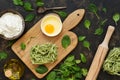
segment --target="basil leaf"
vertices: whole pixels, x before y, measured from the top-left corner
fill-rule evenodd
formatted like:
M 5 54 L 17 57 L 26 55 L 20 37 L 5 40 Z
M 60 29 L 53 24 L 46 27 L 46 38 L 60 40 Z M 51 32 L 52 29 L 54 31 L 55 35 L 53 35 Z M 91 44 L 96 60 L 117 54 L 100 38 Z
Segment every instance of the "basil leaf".
M 101 35 L 103 32 L 103 28 L 99 27 L 101 28 L 97 28 L 94 33 L 96 35 Z
M 44 6 L 44 2 L 41 0 L 36 0 L 36 5 L 40 7 Z
M 42 2 L 37 2 L 36 5 L 40 7 L 44 6 L 44 3 Z
M 22 43 L 20 44 L 21 50 L 25 50 L 26 48 L 26 44 L 24 43 Z
M 91 24 L 90 20 L 85 19 L 87 20 L 84 21 L 84 27 L 88 29 L 89 29 L 89 28 Z
M 64 35 L 66 36 L 63 36 L 62 41 L 61 40 L 62 46 L 63 48 L 67 48 L 71 43 L 71 40 L 69 36 L 68 35 Z
M 81 62 L 81 60 L 75 60 L 76 64 L 82 63 Z
M 107 9 L 106 8 L 102 8 L 102 11 L 105 13 L 107 13 Z
M 43 74 L 48 71 L 48 68 L 47 67 L 43 65 L 39 65 L 35 70 L 37 73 L 42 74 Z
M 49 73 L 47 77 L 47 80 L 56 80 L 56 73 L 57 72 L 53 71 Z
M 84 76 L 82 76 L 82 72 L 81 71 L 76 73 L 75 74 L 75 78 L 79 79 L 82 80 L 80 79 Z M 72 80 L 74 80 L 73 78 Z
M 25 21 L 29 21 L 29 22 L 33 20 L 35 16 L 36 15 L 29 13 L 31 14 L 29 14 L 25 17 Z
M 82 62 L 85 63 L 87 62 L 87 60 L 84 54 L 82 53 L 80 53 L 80 57 Z
M 31 80 L 37 80 L 33 78 L 32 78 Z
M 117 23 L 120 19 L 120 14 L 118 13 L 116 13 L 113 15 L 113 19 L 117 27 Z
M 59 16 L 63 17 L 61 18 L 66 18 L 68 14 L 66 12 L 62 11 L 53 11 L 58 14 L 59 14 Z
M 31 3 L 29 2 L 24 2 L 24 6 L 23 6 L 25 10 L 30 11 L 34 10 L 32 7 Z
M 79 35 L 78 40 L 81 41 L 85 40 L 86 36 L 80 36 Z
M 82 74 L 84 77 L 87 76 L 88 70 L 85 68 L 80 69 L 82 70 Z
M 71 55 L 67 57 L 65 61 L 66 62 L 71 62 L 76 58 L 72 55 Z
M 87 41 L 83 41 L 83 46 L 87 48 L 88 48 L 89 51 L 90 49 L 90 43 Z
M 22 6 L 23 6 L 23 1 L 21 0 L 13 0 L 13 4 L 19 6 L 17 5 Z
M 94 13 L 96 13 L 98 10 L 97 6 L 95 4 L 91 3 L 90 5 L 89 3 L 88 10 Z
M 94 13 L 99 20 L 100 18 L 97 13 L 98 9 L 96 5 L 92 3 L 88 6 L 88 10 Z
M 7 54 L 6 52 L 2 51 L 0 51 L 0 61 L 6 59 L 8 55 Z

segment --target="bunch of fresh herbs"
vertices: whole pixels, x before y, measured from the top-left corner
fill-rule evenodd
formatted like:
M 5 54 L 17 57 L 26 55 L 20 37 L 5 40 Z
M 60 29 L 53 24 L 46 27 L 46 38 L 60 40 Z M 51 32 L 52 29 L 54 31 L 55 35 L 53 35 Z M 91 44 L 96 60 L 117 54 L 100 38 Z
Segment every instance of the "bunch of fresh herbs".
M 48 74 L 46 78 L 48 79 L 46 80 L 80 80 L 84 75 L 84 78 L 87 74 L 88 70 L 86 68 L 82 68 L 77 64 L 80 64 L 81 61 L 85 63 L 86 63 L 86 56 L 85 58 L 84 54 L 81 53 L 80 55 L 81 55 L 79 60 L 76 60 L 74 55 L 69 55 L 60 66 L 58 69 L 55 69 Z

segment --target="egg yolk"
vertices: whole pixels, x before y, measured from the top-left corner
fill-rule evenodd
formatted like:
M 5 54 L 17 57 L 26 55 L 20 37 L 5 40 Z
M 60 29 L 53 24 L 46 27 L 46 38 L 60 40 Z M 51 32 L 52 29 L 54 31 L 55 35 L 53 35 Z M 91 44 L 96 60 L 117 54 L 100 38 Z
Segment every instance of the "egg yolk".
M 54 32 L 54 26 L 50 24 L 49 24 L 45 26 L 45 31 L 50 34 Z

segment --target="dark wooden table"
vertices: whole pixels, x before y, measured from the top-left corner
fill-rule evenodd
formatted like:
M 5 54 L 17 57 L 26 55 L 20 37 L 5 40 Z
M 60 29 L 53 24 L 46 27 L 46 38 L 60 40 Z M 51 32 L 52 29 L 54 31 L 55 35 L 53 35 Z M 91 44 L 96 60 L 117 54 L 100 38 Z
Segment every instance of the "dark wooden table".
M 85 16 L 84 18 L 80 24 L 75 28 L 72 31 L 76 33 L 79 37 L 79 35 L 84 35 L 88 38 L 86 38 L 91 44 L 90 51 L 87 49 L 83 47 L 81 42 L 79 42 L 77 46 L 70 54 L 72 54 L 79 55 L 81 51 L 82 52 L 85 53 L 86 57 L 87 55 L 87 63 L 82 65 L 81 66 L 81 67 L 85 67 L 89 69 L 91 63 L 95 53 L 98 46 L 102 41 L 105 35 L 108 25 L 116 25 L 112 19 L 112 15 L 117 12 L 120 13 L 120 0 L 44 0 L 45 4 L 45 6 L 49 7 L 58 6 L 62 6 L 66 5 L 67 7 L 68 8 L 63 11 L 67 11 L 65 12 L 70 13 L 75 10 L 81 8 L 87 9 L 86 10 Z M 87 8 L 90 3 L 93 3 L 97 5 L 99 10 L 98 13 L 102 19 L 108 19 L 104 27 L 104 31 L 102 35 L 98 36 L 94 35 L 94 33 L 95 29 L 99 27 L 98 24 L 99 21 L 94 14 L 90 13 Z M 11 49 L 11 47 L 5 47 L 7 46 L 9 41 L 5 40 L 1 38 L 0 39 L 0 51 L 5 50 L 8 54 L 8 58 L 6 60 L 0 61 L 0 80 L 9 80 L 4 76 L 3 71 L 3 66 L 7 60 L 12 59 L 12 58 L 19 59 L 13 52 Z M 24 18 L 30 12 L 26 12 L 22 7 L 13 5 L 12 0 L 0 0 L 0 11 L 2 11 L 8 9 L 12 9 L 16 10 L 22 14 Z M 115 26 L 116 28 L 116 29 L 110 41 L 109 48 L 112 49 L 114 47 L 119 47 L 120 45 L 120 21 L 119 21 L 117 26 Z M 35 0 L 27 0 L 30 1 L 33 5 L 33 6 L 35 9 L 32 13 L 36 14 L 36 18 L 31 22 L 26 22 L 26 25 L 24 33 L 28 31 L 38 20 L 46 14 L 51 12 L 53 11 L 49 11 L 44 14 L 37 14 L 36 11 Z M 118 76 L 112 76 L 103 71 L 103 69 L 102 68 L 97 79 L 98 80 L 120 80 L 120 77 Z M 30 79 L 35 78 L 37 80 L 47 80 L 44 78 L 45 79 L 40 79 L 36 78 L 32 72 L 25 66 L 25 71 L 23 76 L 22 76 L 21 80 L 32 80 Z M 89 19 L 91 22 L 92 23 L 90 28 L 89 30 L 85 29 L 83 23 L 85 19 Z M 108 10 L 107 11 L 105 14 L 102 10 L 103 6 L 104 7 Z M 84 80 L 83 78 L 82 80 Z

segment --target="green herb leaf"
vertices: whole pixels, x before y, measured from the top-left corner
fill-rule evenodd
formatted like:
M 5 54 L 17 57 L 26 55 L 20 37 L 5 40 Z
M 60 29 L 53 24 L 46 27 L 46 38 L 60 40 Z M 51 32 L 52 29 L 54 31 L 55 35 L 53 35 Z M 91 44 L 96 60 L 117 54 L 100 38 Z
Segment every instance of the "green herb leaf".
M 0 61 L 6 59 L 8 55 L 7 54 L 6 52 L 2 51 L 0 51 Z
M 22 6 L 23 6 L 23 1 L 21 0 L 13 0 L 13 4 L 19 6 L 17 5 Z
M 87 41 L 83 41 L 83 46 L 87 48 L 88 48 L 89 51 L 90 49 L 90 43 Z
M 87 20 L 87 18 L 84 22 L 85 29 L 86 27 L 88 30 L 91 24 L 90 20 Z
M 41 0 L 36 0 L 36 4 L 39 8 L 40 7 L 44 6 L 44 2 Z
M 49 73 L 47 77 L 47 80 L 56 80 L 56 73 L 57 72 L 53 71 Z
M 66 36 L 63 36 L 62 41 L 61 40 L 62 46 L 63 48 L 67 48 L 71 43 L 71 40 L 69 36 L 68 35 L 64 35 Z
M 80 36 L 79 35 L 78 40 L 81 41 L 85 40 L 86 36 Z
M 53 11 L 58 14 L 63 18 L 66 18 L 68 14 L 66 12 L 62 11 Z
M 116 13 L 113 15 L 113 19 L 117 27 L 117 23 L 120 19 L 120 14 L 118 13 Z
M 101 21 L 99 25 L 102 27 L 104 26 L 108 19 L 104 19 L 106 20 Z
M 12 41 L 8 41 L 8 43 L 7 47 L 8 47 L 12 46 L 15 41 L 16 40 L 10 40 Z
M 24 6 L 23 6 L 25 10 L 30 11 L 34 10 L 32 7 L 31 3 L 29 2 L 24 2 Z
M 102 11 L 105 13 L 107 13 L 107 9 L 106 8 L 102 8 Z
M 81 79 L 82 77 L 82 72 L 77 72 L 74 77 L 78 79 Z
M 30 79 L 33 80 L 37 80 L 34 78 Z
M 48 71 L 48 68 L 47 67 L 43 65 L 40 65 L 34 70 L 40 74 L 43 74 Z
M 84 67 L 82 72 L 82 68 L 81 70 L 80 66 L 77 65 L 80 63 L 80 60 L 75 60 L 75 56 L 73 55 L 71 55 L 69 56 L 65 59 L 63 63 L 61 63 L 60 67 L 58 69 L 54 69 L 51 73 L 48 74 L 47 79 L 48 80 L 81 80 L 82 76 L 83 78 L 83 75 L 87 74 L 86 73 L 85 71 L 87 70 L 84 70 Z
M 80 53 L 80 56 L 82 63 L 86 63 L 87 61 L 87 60 L 84 54 L 82 53 Z
M 29 22 L 33 20 L 35 16 L 36 15 L 29 13 L 31 14 L 29 14 L 25 17 L 25 21 L 29 21 Z
M 75 60 L 76 64 L 82 63 L 81 62 L 81 60 Z
M 76 58 L 72 55 L 71 55 L 67 57 L 65 61 L 67 62 L 71 62 Z
M 88 10 L 94 13 L 99 20 L 100 18 L 97 13 L 98 9 L 96 5 L 92 3 L 88 6 Z
M 84 77 L 87 76 L 88 70 L 86 68 L 82 68 L 82 73 Z
M 96 29 L 94 34 L 97 35 L 101 35 L 103 32 L 103 28 L 100 27 Z
M 21 50 L 25 50 L 26 48 L 26 44 L 25 43 L 21 43 L 20 48 L 21 46 Z

